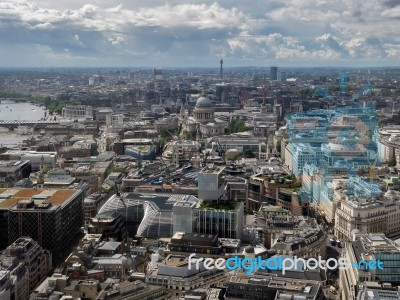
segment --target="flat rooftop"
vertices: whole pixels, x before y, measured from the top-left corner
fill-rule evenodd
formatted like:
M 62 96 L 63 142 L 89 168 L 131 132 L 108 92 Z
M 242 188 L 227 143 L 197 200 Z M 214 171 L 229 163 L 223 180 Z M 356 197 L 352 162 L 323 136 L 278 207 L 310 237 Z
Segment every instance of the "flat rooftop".
M 187 241 L 191 241 L 195 240 L 199 242 L 212 242 L 217 241 L 217 235 L 207 234 L 188 233 L 182 232 L 176 232 L 172 238 L 172 239 L 177 240 L 179 240 L 183 242 Z
M 29 188 L 25 189 L 11 188 L 0 188 L 0 209 L 8 209 L 13 207 L 18 204 L 19 201 L 26 200 L 31 200 L 32 198 L 36 201 L 44 200 L 40 203 L 50 203 L 54 206 L 59 206 L 68 200 L 75 194 L 80 192 L 82 190 L 74 189 L 61 189 L 57 190 L 37 189 Z
M 224 166 L 222 167 L 210 164 L 203 168 L 199 173 L 218 174 L 226 168 Z
M 232 211 L 237 210 L 240 205 L 241 202 L 235 202 L 223 201 L 219 202 L 215 201 L 202 201 L 197 204 L 197 208 L 208 210 L 217 210 Z

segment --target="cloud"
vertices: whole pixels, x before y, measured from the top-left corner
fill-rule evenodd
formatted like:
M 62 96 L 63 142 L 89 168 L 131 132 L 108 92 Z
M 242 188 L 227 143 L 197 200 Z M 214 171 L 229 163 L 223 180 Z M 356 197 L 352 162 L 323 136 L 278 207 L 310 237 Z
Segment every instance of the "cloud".
M 394 38 L 398 30 L 400 15 L 399 1 L 391 0 L 380 1 L 342 0 L 335 1 L 317 0 L 257 1 L 250 5 L 245 1 L 234 0 L 208 1 L 192 0 L 186 3 L 176 0 L 170 0 L 166 5 L 164 0 L 130 1 L 125 0 L 93 1 L 89 5 L 77 0 L 61 1 L 40 0 L 36 2 L 7 0 L 0 3 L 0 39 L 3 53 L 9 58 L 6 63 L 19 65 L 27 59 L 20 59 L 25 51 L 37 56 L 43 55 L 43 59 L 32 60 L 31 65 L 53 60 L 58 63 L 64 60 L 64 64 L 82 62 L 89 64 L 107 63 L 124 64 L 167 65 L 171 66 L 204 65 L 218 65 L 219 57 L 227 57 L 226 65 L 261 64 L 278 62 L 282 64 L 337 64 L 361 61 L 365 62 L 393 64 L 399 49 L 400 42 Z
M 393 8 L 397 6 L 400 6 L 400 0 L 384 0 L 383 3 L 384 6 L 391 8 Z

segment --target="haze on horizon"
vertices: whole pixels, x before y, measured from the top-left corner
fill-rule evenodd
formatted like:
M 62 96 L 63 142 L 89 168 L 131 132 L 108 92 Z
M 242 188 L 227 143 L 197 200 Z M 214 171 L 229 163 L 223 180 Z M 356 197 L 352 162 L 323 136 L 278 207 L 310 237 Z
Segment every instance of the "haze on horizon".
M 78 0 L 60 1 L 40 0 L 34 1 L 5 0 L 0 3 L 0 43 L 1 67 L 133 67 L 137 66 L 182 67 L 218 67 L 220 57 L 224 58 L 224 66 L 266 66 L 277 65 L 282 67 L 345 66 L 357 67 L 380 66 L 397 66 L 400 55 L 400 37 L 398 33 L 400 22 L 400 0 L 339 0 L 334 2 L 321 0 L 251 1 L 240 0 L 202 1 L 192 0 L 187 2 L 154 0 L 142 1 L 112 0 L 108 1 L 94 0 L 86 4 Z

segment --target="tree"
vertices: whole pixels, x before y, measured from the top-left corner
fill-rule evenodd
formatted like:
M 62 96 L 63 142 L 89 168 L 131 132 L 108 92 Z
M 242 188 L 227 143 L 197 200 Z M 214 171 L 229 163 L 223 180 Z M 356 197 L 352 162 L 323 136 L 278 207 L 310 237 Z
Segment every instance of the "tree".
M 282 140 L 282 138 L 279 138 L 276 145 L 276 151 L 279 153 L 281 153 L 281 148 L 282 144 L 281 146 Z
M 227 130 L 228 133 L 235 133 L 247 131 L 252 129 L 250 127 L 246 127 L 244 122 L 241 120 L 233 120 L 229 122 Z
M 254 153 L 251 149 L 246 149 L 243 153 L 244 157 L 247 158 L 254 158 L 256 157 Z
M 397 165 L 396 158 L 394 157 L 393 159 L 388 162 L 388 166 L 391 167 L 393 167 Z

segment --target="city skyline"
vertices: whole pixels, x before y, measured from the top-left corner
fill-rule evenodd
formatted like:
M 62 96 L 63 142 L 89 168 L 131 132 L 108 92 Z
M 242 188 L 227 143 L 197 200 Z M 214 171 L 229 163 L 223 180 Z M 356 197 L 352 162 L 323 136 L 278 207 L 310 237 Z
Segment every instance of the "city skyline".
M 264 1 L 250 5 L 244 1 L 188 1 L 184 2 L 151 0 L 132 3 L 128 1 L 92 1 L 86 4 L 76 0 L 59 2 L 45 0 L 34 1 L 5 1 L 0 4 L 0 55 L 5 58 L 0 67 L 146 67 L 157 66 L 165 68 L 172 67 L 218 67 L 219 60 L 223 58 L 225 67 L 261 66 L 298 67 L 318 67 L 349 66 L 357 68 L 395 66 L 400 52 L 400 39 L 394 35 L 400 20 L 400 3 L 396 1 L 341 1 L 334 4 L 322 1 Z

